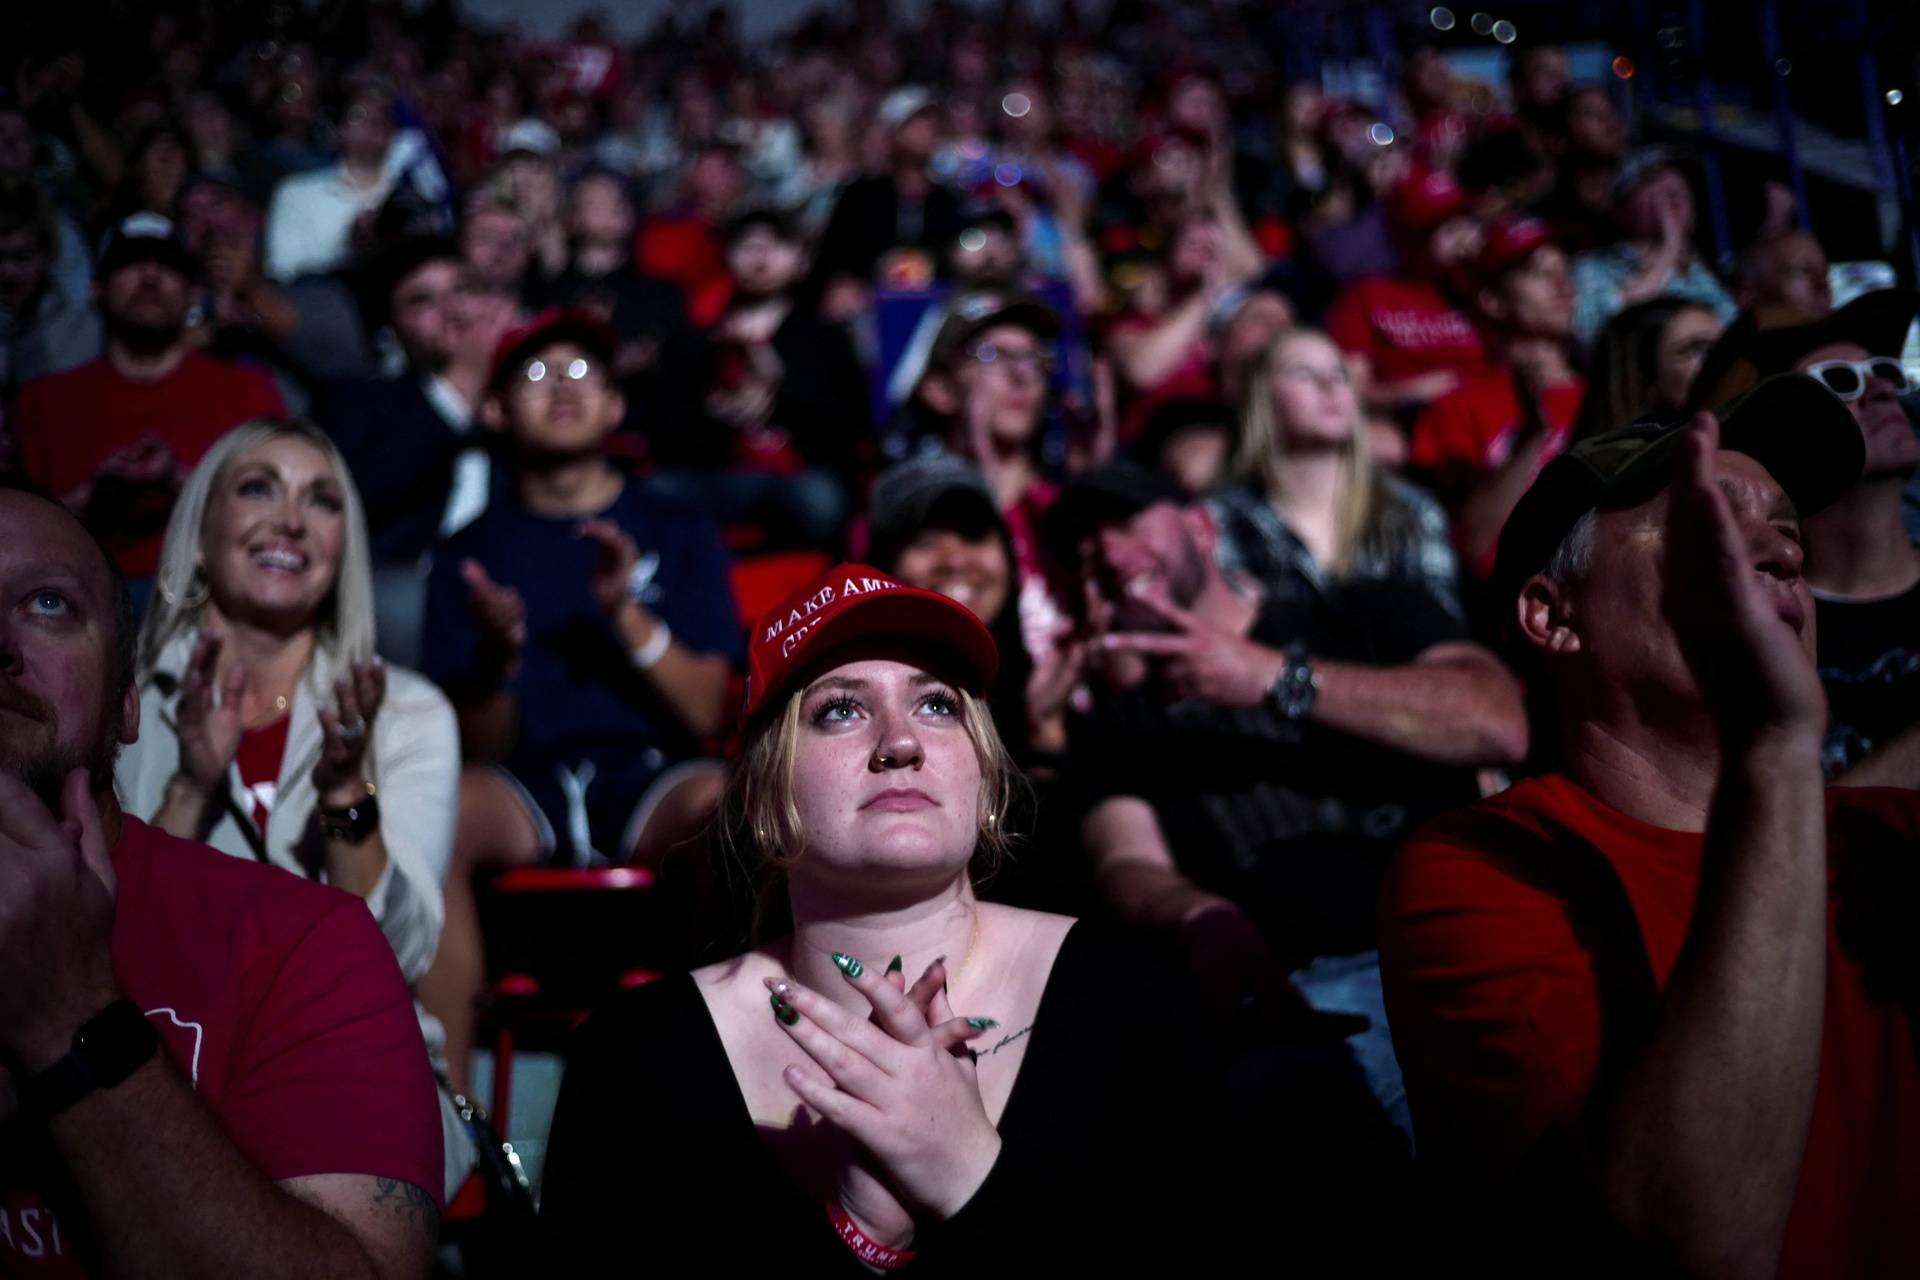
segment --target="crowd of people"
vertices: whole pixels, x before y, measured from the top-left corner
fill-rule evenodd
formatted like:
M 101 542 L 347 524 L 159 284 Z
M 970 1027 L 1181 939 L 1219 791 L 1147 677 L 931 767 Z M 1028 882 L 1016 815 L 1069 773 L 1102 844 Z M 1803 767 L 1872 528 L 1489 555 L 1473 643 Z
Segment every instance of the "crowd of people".
M 437 1262 L 478 1275 L 532 1241 L 565 1273 L 724 1256 L 742 1269 L 1221 1268 L 1250 1256 L 1363 1269 L 1459 1255 L 1489 1270 L 1884 1275 L 1920 1268 L 1920 971 L 1904 916 L 1920 828 L 1920 453 L 1903 360 L 1920 293 L 1887 286 L 1835 301 L 1828 258 L 1879 259 L 1878 244 L 1821 244 L 1770 183 L 1736 261 L 1715 263 L 1696 227 L 1696 156 L 1637 134 L 1616 84 L 1578 83 L 1555 44 L 1509 45 L 1503 84 L 1465 78 L 1436 47 L 1411 48 L 1382 102 L 1330 97 L 1289 58 L 1283 8 L 1126 0 L 1094 20 L 935 4 L 909 29 L 876 0 L 747 48 L 724 15 L 626 44 L 590 18 L 552 43 L 471 25 L 451 6 L 159 6 L 139 28 L 19 47 L 0 109 L 0 1273 L 426 1275 L 448 1206 L 498 1141 L 467 1100 L 489 984 L 481 889 L 505 868 L 647 868 L 672 922 L 643 945 L 659 978 L 609 998 L 570 1042 L 539 1214 L 512 1250 Z

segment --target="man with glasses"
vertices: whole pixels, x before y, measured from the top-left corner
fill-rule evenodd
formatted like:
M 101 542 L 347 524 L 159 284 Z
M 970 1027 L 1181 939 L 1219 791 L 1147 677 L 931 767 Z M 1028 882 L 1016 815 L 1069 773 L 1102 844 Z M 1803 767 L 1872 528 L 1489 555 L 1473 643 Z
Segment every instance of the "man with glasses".
M 956 296 L 932 343 L 926 366 L 908 409 L 910 438 L 917 437 L 919 452 L 938 446 L 979 463 L 1008 522 L 1023 583 L 1038 584 L 1045 574 L 1036 536 L 1037 522 L 1058 492 L 1042 467 L 1043 423 L 1055 363 L 1054 344 L 1060 332 L 1060 320 L 1049 306 L 1033 297 L 984 291 Z
M 445 688 L 459 713 L 465 759 L 444 930 L 438 957 L 417 988 L 423 1004 L 446 1024 L 450 1075 L 463 1088 L 483 967 L 470 876 L 477 867 L 542 863 L 583 866 L 652 859 L 702 825 L 718 795 L 720 771 L 704 745 L 727 717 L 727 684 L 742 643 L 719 537 L 707 520 L 657 497 L 611 464 L 601 448 L 626 408 L 610 372 L 614 337 L 607 327 L 585 312 L 552 308 L 501 339 L 481 413 L 482 426 L 500 435 L 499 462 L 505 473 L 485 513 L 447 541 L 436 555 L 428 586 L 424 669 Z
M 1851 785 L 1920 786 L 1920 554 L 1903 521 L 1903 492 L 1920 464 L 1920 439 L 1899 398 L 1910 388 L 1898 356 L 1920 305 L 1920 293 L 1881 289 L 1863 295 L 1819 321 L 1783 308 L 1757 308 L 1739 317 L 1706 359 L 1692 396 L 1697 404 L 1720 403 L 1772 373 L 1797 370 L 1811 375 L 1845 403 L 1865 438 L 1866 460 L 1859 480 L 1825 510 L 1805 520 L 1806 575 L 1815 599 L 1820 674 L 1833 711 L 1822 757 L 1832 780 Z

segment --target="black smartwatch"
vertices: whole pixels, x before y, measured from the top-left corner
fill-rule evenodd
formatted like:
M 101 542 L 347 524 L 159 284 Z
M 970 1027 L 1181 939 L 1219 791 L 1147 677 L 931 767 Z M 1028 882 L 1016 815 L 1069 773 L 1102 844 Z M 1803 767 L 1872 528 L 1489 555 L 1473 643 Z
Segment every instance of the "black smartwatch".
M 158 1034 L 136 1004 L 124 999 L 110 1004 L 76 1030 L 69 1053 L 19 1084 L 18 1095 L 22 1113 L 44 1120 L 52 1118 L 95 1090 L 111 1088 L 123 1082 L 150 1059 L 159 1047 Z
M 370 784 L 364 799 L 352 805 L 341 808 L 315 807 L 314 816 L 323 836 L 329 840 L 349 844 L 357 844 L 365 840 L 378 829 L 380 816 L 378 804 Z
M 1319 679 L 1303 651 L 1289 653 L 1287 664 L 1268 689 L 1267 696 L 1275 711 L 1289 721 L 1296 722 L 1305 718 L 1312 710 L 1317 699 Z

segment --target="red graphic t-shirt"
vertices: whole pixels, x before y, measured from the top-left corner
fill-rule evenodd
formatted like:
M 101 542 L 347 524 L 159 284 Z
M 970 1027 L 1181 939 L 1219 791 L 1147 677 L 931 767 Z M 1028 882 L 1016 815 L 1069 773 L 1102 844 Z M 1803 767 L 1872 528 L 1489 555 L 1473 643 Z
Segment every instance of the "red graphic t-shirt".
M 387 943 L 362 902 L 343 892 L 176 838 L 129 817 L 112 855 L 119 886 L 112 949 L 116 979 L 158 1031 L 164 1051 L 226 1134 L 263 1175 L 276 1181 L 327 1173 L 353 1173 L 401 1179 L 441 1199 L 444 1173 L 436 1087 L 407 989 Z M 38 1189 L 59 1182 L 58 1172 L 36 1163 L 31 1152 L 39 1146 L 8 1117 L 0 1120 L 0 1276 L 83 1277 L 89 1249 L 71 1221 L 57 1219 Z
M 108 456 L 152 437 L 164 442 L 181 468 L 191 468 L 226 430 L 253 417 L 284 415 L 283 403 L 271 379 L 261 372 L 194 351 L 164 378 L 141 383 L 124 378 L 102 357 L 67 371 L 32 380 L 19 393 L 15 426 L 22 467 L 34 481 L 56 495 L 64 495 L 90 479 Z M 124 572 L 135 578 L 153 574 L 171 501 L 160 488 L 152 488 L 129 510 L 113 513 L 118 526 L 101 530 Z
M 1622 1063 L 1638 1046 L 1608 1040 L 1609 1027 L 1629 1022 L 1636 1007 L 1623 954 L 1663 989 L 1686 940 L 1701 879 L 1703 837 L 1647 825 L 1604 804 L 1566 777 L 1546 775 L 1437 820 L 1403 847 L 1382 888 L 1380 941 L 1387 1005 L 1423 1157 L 1449 1169 L 1540 1173 L 1579 1166 L 1581 1113 L 1601 1077 L 1603 1059 Z M 1824 1034 L 1811 1124 L 1780 1259 L 1779 1276 L 1920 1275 L 1920 1074 L 1909 1015 L 1898 996 L 1899 966 L 1911 953 L 1902 886 L 1920 828 L 1920 793 L 1892 789 L 1831 788 L 1827 793 L 1830 902 Z M 1893 973 L 1862 968 L 1891 958 Z M 1565 1190 L 1570 1199 L 1591 1195 L 1584 1186 Z
M 1368 358 L 1375 383 L 1390 383 L 1443 369 L 1452 370 L 1465 378 L 1479 371 L 1485 360 L 1483 341 L 1471 318 L 1430 285 L 1398 277 L 1372 276 L 1352 283 L 1334 300 L 1325 318 L 1325 330 L 1341 350 Z

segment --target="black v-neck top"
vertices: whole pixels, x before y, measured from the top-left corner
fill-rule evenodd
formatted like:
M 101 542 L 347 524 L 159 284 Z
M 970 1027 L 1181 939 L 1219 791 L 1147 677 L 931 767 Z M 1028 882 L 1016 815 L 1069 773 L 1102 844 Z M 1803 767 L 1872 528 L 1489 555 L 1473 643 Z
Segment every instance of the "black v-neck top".
M 910 1275 L 945 1276 L 985 1270 L 1027 1274 L 1089 1265 L 1171 1265 L 1187 1275 L 1214 1269 L 1229 1233 L 1246 1227 L 1222 1209 L 1219 1187 L 1236 1173 L 1207 1163 L 1225 1140 L 1225 1074 L 1182 976 L 1132 936 L 1081 922 L 1068 931 L 1044 989 L 1029 1043 L 998 1126 L 1003 1148 L 986 1181 L 952 1220 L 919 1226 Z M 548 1250 L 567 1264 L 554 1274 L 693 1274 L 658 1267 L 697 1267 L 704 1274 L 870 1275 L 837 1238 L 823 1204 L 794 1186 L 756 1129 L 706 1005 L 689 975 L 677 975 L 624 994 L 584 1023 L 572 1051 L 556 1112 L 543 1189 L 542 1219 Z

